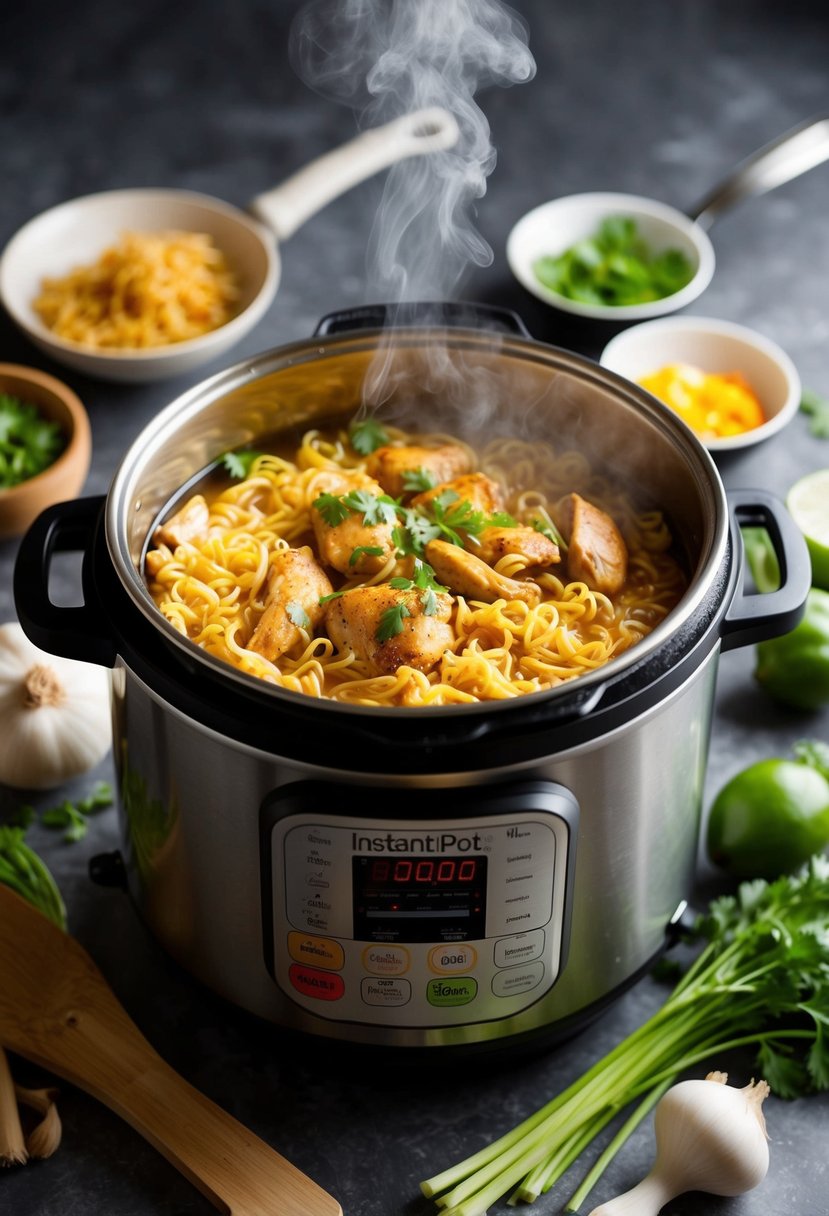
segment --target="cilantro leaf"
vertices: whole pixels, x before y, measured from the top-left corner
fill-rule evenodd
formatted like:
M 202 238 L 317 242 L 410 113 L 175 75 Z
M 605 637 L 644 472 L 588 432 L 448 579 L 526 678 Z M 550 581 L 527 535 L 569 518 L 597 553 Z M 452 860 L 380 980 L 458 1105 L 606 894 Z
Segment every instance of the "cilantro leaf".
M 98 782 L 87 797 L 74 804 L 66 798 L 59 806 L 47 810 L 41 814 L 41 822 L 47 828 L 64 831 L 64 841 L 76 842 L 84 838 L 89 828 L 85 818 L 112 805 L 112 788 L 107 782 Z
M 286 614 L 291 622 L 298 628 L 308 630 L 311 626 L 310 618 L 307 613 L 302 604 L 297 601 L 292 601 L 286 604 Z
M 382 557 L 385 551 L 381 546 L 356 546 L 349 557 L 349 566 L 352 567 L 356 565 L 362 556 L 371 556 Z
M 829 400 L 820 396 L 814 391 L 804 388 L 801 395 L 800 409 L 810 417 L 809 429 L 812 435 L 821 438 L 829 438 Z
M 53 464 L 65 447 L 65 438 L 59 424 L 43 416 L 36 407 L 8 394 L 0 394 L 0 488 L 10 488 L 37 475 Z
M 428 589 L 422 593 L 421 599 L 424 615 L 429 616 L 435 616 L 438 609 L 437 599 L 434 590 Z
M 360 489 L 348 492 L 342 499 L 343 504 L 352 511 L 363 514 L 363 522 L 365 526 L 375 526 L 379 524 L 394 524 L 397 520 L 397 502 L 388 495 L 375 495 L 367 490 Z
M 413 469 L 405 470 L 402 476 L 402 482 L 404 490 L 415 492 L 424 492 L 432 489 L 437 484 L 435 476 L 431 471 L 421 466 Z
M 342 498 L 326 492 L 316 498 L 313 502 L 312 507 L 319 512 L 326 524 L 332 527 L 336 527 L 344 521 L 350 513 Z
M 558 529 L 552 521 L 536 518 L 532 522 L 533 529 L 558 546 L 559 549 L 564 555 L 569 547 Z
M 233 478 L 241 480 L 247 478 L 250 474 L 252 466 L 262 453 L 258 451 L 250 450 L 246 451 L 227 451 L 221 454 L 218 459 L 224 468 Z
M 320 597 L 318 602 L 320 606 L 324 606 L 335 599 L 340 597 L 345 594 L 345 588 L 344 588 Z
M 349 433 L 350 442 L 354 450 L 363 455 L 368 455 L 389 442 L 389 436 L 383 427 L 374 419 L 370 417 L 361 421 L 352 423 Z
M 380 617 L 375 636 L 378 641 L 383 643 L 402 632 L 404 618 L 411 617 L 411 612 L 405 603 L 401 602 L 384 610 Z

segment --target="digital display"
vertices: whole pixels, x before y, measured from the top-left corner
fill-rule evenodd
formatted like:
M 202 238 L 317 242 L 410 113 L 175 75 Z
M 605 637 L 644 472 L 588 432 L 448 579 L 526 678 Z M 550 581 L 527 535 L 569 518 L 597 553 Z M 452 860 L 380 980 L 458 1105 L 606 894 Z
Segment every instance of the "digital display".
M 443 942 L 475 940 L 485 937 L 486 857 L 371 857 L 353 856 L 354 936 L 356 940 L 398 942 Z

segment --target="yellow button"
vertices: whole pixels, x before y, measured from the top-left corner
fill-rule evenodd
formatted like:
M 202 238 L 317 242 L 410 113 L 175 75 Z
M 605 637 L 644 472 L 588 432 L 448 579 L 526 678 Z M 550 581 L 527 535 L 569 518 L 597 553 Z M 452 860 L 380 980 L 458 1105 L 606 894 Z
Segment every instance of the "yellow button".
M 438 974 L 456 974 L 466 972 L 472 969 L 477 961 L 477 952 L 471 945 L 464 943 L 450 943 L 433 948 L 429 954 L 429 966 L 432 971 Z
M 342 946 L 334 940 L 307 935 L 299 932 L 290 932 L 288 936 L 288 948 L 290 956 L 298 962 L 311 963 L 320 968 L 331 970 L 341 970 L 344 965 L 344 952 Z

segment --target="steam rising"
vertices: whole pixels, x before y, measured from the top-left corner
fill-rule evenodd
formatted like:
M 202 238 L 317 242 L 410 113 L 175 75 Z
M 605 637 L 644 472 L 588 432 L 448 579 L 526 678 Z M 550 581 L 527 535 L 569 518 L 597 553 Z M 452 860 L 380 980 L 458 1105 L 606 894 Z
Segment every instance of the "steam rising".
M 492 261 L 492 251 L 473 226 L 472 201 L 483 196 L 496 159 L 487 119 L 473 99 L 478 88 L 491 84 L 506 85 L 530 80 L 536 69 L 527 45 L 526 29 L 517 15 L 497 0 L 315 0 L 299 14 L 292 31 L 291 53 L 295 68 L 306 83 L 321 93 L 359 110 L 361 126 L 373 126 L 414 110 L 436 104 L 453 113 L 462 132 L 455 148 L 402 162 L 388 171 L 383 196 L 371 236 L 369 254 L 369 283 L 375 299 L 397 302 L 451 298 L 470 265 L 486 266 Z

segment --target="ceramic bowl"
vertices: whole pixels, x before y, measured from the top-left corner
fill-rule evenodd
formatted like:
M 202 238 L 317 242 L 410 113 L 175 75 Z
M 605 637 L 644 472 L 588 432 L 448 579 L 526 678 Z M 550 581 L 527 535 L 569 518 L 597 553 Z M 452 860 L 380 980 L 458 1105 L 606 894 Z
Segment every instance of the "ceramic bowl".
M 600 359 L 602 365 L 633 382 L 672 363 L 687 363 L 709 373 L 739 372 L 751 386 L 763 407 L 766 422 L 744 433 L 724 438 L 702 438 L 701 442 L 712 452 L 726 452 L 754 445 L 779 432 L 797 412 L 801 397 L 800 378 L 792 360 L 776 343 L 750 328 L 726 321 L 696 316 L 682 316 L 650 321 L 625 330 L 607 344 Z
M 632 323 L 669 314 L 691 304 L 708 286 L 714 271 L 715 257 L 710 240 L 700 225 L 677 209 L 649 198 L 619 193 L 594 192 L 562 197 L 543 204 L 523 216 L 509 234 L 506 248 L 507 260 L 514 275 L 525 288 L 542 301 L 562 311 L 584 318 L 617 323 Z M 602 221 L 613 216 L 626 216 L 635 220 L 639 234 L 655 253 L 675 248 L 686 256 L 694 270 L 693 277 L 684 288 L 662 299 L 634 305 L 601 306 L 568 299 L 542 284 L 533 270 L 534 263 L 543 256 L 558 256 L 578 241 L 594 235 Z
M 88 415 L 81 401 L 69 387 L 56 378 L 26 366 L 0 363 L 0 394 L 8 394 L 36 407 L 43 416 L 58 423 L 67 438 L 66 446 L 55 462 L 40 473 L 16 486 L 0 490 L 0 539 L 21 535 L 44 508 L 54 503 L 73 499 L 82 487 L 89 469 L 91 457 L 91 435 Z

